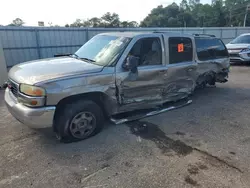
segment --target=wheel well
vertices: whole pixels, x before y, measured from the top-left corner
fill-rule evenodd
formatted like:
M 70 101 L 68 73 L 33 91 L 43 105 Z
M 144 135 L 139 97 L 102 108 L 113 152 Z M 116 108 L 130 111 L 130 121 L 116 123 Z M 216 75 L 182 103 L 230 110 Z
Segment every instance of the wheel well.
M 199 76 L 196 81 L 196 85 L 197 83 L 198 85 L 203 83 L 207 83 L 211 81 L 211 80 L 215 78 L 216 72 L 212 71 L 208 71 L 210 72 L 206 72 L 200 75 Z
M 89 93 L 79 94 L 71 96 L 64 98 L 61 100 L 59 102 L 56 106 L 56 109 L 54 117 L 54 123 L 60 113 L 63 109 L 65 105 L 75 101 L 80 100 L 86 99 L 94 101 L 94 102 L 100 106 L 103 112 L 105 118 L 107 118 L 109 116 L 107 112 L 107 107 L 106 109 L 105 101 L 106 101 L 108 96 L 101 92 L 93 92 Z M 54 127 L 55 129 L 55 126 Z

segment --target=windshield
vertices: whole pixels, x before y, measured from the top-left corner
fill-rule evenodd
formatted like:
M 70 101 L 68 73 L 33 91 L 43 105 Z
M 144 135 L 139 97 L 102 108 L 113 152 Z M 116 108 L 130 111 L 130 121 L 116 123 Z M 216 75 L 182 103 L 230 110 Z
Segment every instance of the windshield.
M 131 38 L 123 37 L 112 36 L 102 35 L 97 35 L 91 39 L 86 43 L 75 53 L 78 58 L 81 58 L 85 60 L 89 60 L 88 62 L 99 65 L 103 66 L 107 66 L 113 64 L 121 54 L 129 42 Z
M 231 42 L 229 43 L 233 44 L 248 43 L 250 44 L 250 35 L 242 35 L 240 36 L 239 36 L 236 38 Z

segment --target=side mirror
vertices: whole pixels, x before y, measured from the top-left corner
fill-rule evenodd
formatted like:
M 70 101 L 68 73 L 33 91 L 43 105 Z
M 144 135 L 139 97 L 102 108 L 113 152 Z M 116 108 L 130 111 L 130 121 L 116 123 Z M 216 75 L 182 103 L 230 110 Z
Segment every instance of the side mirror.
M 137 73 L 138 71 L 137 67 L 138 67 L 139 62 L 139 58 L 134 56 L 131 56 L 131 55 L 127 57 L 124 64 L 123 63 L 123 68 L 126 70 L 128 70 L 132 72 L 133 73 Z

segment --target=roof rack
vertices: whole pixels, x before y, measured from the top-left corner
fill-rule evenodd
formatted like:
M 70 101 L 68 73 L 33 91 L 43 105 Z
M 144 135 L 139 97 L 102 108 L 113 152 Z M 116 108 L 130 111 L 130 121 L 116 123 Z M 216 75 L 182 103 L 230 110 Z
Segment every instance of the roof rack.
M 217 37 L 215 35 L 205 34 L 192 34 L 195 36 L 204 36 L 213 37 Z
M 191 35 L 196 36 L 202 36 L 213 37 L 217 37 L 215 35 L 207 34 L 203 34 L 195 33 Z M 153 33 L 174 33 L 171 31 L 153 31 Z M 183 34 L 185 34 L 184 32 Z
M 153 31 L 153 33 L 171 33 L 171 30 L 170 32 L 168 31 Z

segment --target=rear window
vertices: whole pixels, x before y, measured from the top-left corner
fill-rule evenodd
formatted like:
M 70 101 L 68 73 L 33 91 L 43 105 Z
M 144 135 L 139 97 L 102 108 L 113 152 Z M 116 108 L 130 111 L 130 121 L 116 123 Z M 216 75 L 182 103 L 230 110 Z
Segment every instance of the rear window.
M 214 38 L 195 38 L 196 47 L 198 59 L 202 61 L 207 60 L 221 58 L 225 58 L 229 57 L 228 52 L 224 44 L 220 39 Z

